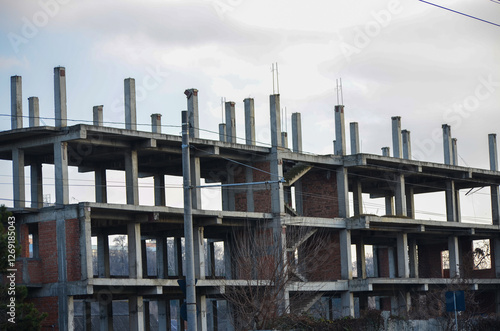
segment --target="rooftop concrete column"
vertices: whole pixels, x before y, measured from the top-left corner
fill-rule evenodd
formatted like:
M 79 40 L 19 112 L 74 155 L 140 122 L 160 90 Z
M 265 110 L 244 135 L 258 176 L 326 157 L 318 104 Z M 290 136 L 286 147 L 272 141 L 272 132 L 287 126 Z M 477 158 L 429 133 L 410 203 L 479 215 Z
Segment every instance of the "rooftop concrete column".
M 354 300 L 353 293 L 349 291 L 344 291 L 342 292 L 341 293 L 342 315 L 342 316 L 347 317 L 354 317 Z
M 446 189 L 445 193 L 446 203 L 446 207 L 447 221 L 450 222 L 457 222 L 457 210 L 456 201 L 457 203 L 455 185 L 453 180 L 448 180 L 446 183 Z
M 459 268 L 460 270 L 460 258 L 458 237 L 456 236 L 449 236 L 448 239 L 449 260 L 450 272 L 450 278 L 453 278 L 461 276 L 460 275 Z
M 225 102 L 225 107 L 226 129 L 226 142 L 235 143 L 237 142 L 236 137 L 235 111 L 235 103 L 230 101 L 229 102 Z
M 23 127 L 22 101 L 22 76 L 11 76 L 11 129 L 17 129 Z
M 28 99 L 29 113 L 29 126 L 32 127 L 40 126 L 39 104 L 39 100 L 38 97 L 29 97 Z
M 255 118 L 254 103 L 254 99 L 252 98 L 247 98 L 242 101 L 244 101 L 245 119 L 245 130 L 246 144 L 251 145 L 255 145 L 256 143 L 255 128 Z
M 353 183 L 353 202 L 354 216 L 357 216 L 363 213 L 362 194 L 362 189 L 361 182 L 359 179 L 355 179 Z
M 417 244 L 416 239 L 411 239 L 407 242 L 409 242 L 409 255 L 410 273 L 410 277 L 415 278 L 419 278 L 418 263 L 417 248 Z
M 125 116 L 125 128 L 128 130 L 137 130 L 136 109 L 136 97 L 135 78 L 128 78 L 124 80 L 124 94 Z
M 500 225 L 500 213 L 499 190 L 499 186 L 497 185 L 490 186 L 491 197 L 492 219 L 492 225 Z M 490 170 L 498 171 L 498 158 L 497 153 L 496 134 L 488 134 L 489 146 L 489 150 Z M 500 250 L 498 255 L 500 256 Z
M 206 279 L 206 266 L 205 255 L 204 232 L 204 227 L 194 227 L 193 236 L 194 252 L 195 274 L 196 279 Z
M 97 242 L 98 274 L 99 278 L 110 278 L 110 270 L 109 247 L 109 238 L 107 233 L 99 233 L 97 236 Z
M 402 135 L 402 140 L 403 154 L 403 158 L 406 159 L 411 159 L 411 144 L 410 131 L 407 130 L 403 130 L 401 131 Z
M 458 157 L 457 142 L 457 138 L 452 138 L 452 164 L 454 165 L 458 165 Z
M 107 203 L 107 184 L 106 169 L 101 167 L 94 171 L 95 183 L 95 198 L 96 202 L 101 203 Z
M 221 123 L 220 125 L 219 123 L 219 139 L 221 142 L 225 142 L 226 140 L 226 125 L 225 123 Z
M 296 113 L 292 113 L 291 119 L 292 123 L 292 144 L 293 152 L 298 153 L 302 153 L 302 135 L 301 118 L 301 114 L 297 112 Z
M 144 301 L 142 296 L 134 295 L 130 295 L 128 300 L 129 306 L 129 331 L 145 331 L 144 318 Z
M 383 147 L 381 148 L 382 152 L 382 155 L 388 157 L 390 157 L 390 147 Z
M 407 233 L 397 233 L 397 247 L 398 269 L 398 278 L 409 278 L 409 265 L 408 244 Z
M 157 275 L 158 279 L 168 279 L 168 246 L 166 237 L 160 235 L 156 237 L 156 257 Z
M 393 152 L 393 156 L 396 158 L 402 158 L 402 145 L 401 124 L 401 117 L 399 116 L 393 116 L 395 117 L 391 117 L 392 123 L 392 130 Z
M 402 216 L 406 216 L 407 215 L 406 204 L 405 183 L 405 179 L 403 174 L 394 174 L 394 185 L 395 211 L 396 215 Z
M 288 141 L 287 132 L 281 132 L 281 140 L 282 142 L 281 147 L 286 148 L 288 148 Z
M 341 276 L 343 280 L 352 280 L 352 270 L 351 247 L 351 231 L 347 229 L 341 229 L 339 232 L 340 249 L 341 261 Z
M 30 174 L 31 180 L 30 178 L 31 194 L 31 208 L 43 208 L 43 180 L 42 163 L 37 162 L 30 165 Z
M 138 167 L 137 150 L 132 150 L 125 152 L 125 168 L 126 186 L 126 190 L 127 204 L 134 205 L 139 205 L 138 175 Z
M 154 113 L 156 114 L 151 114 L 151 129 L 153 133 L 162 133 L 161 119 L 162 115 L 158 113 Z
M 449 125 L 445 124 L 442 125 L 443 135 L 443 143 L 444 159 L 444 163 L 448 165 L 452 164 L 453 151 L 452 147 L 451 128 Z
M 344 105 L 336 105 L 334 110 L 335 114 L 335 138 L 336 136 L 335 145 L 335 155 L 345 155 L 346 153 L 345 131 L 344 112 Z
M 12 151 L 13 180 L 13 188 L 14 208 L 24 208 L 26 199 L 25 192 L 25 170 L 24 172 L 25 163 L 24 150 L 17 148 L 13 148 Z
M 68 161 L 67 142 L 55 142 L 54 145 L 54 160 L 55 182 L 56 205 L 60 206 L 65 205 L 69 203 L 69 198 L 68 171 Z
M 350 138 L 351 150 L 351 154 L 356 154 L 361 152 L 360 149 L 359 133 L 358 124 L 357 122 L 351 122 L 350 125 Z
M 103 105 L 99 105 L 97 106 L 93 106 L 93 125 L 96 126 L 102 127 L 103 125 Z
M 189 127 L 189 139 L 195 138 L 199 138 L 199 121 L 198 98 L 198 90 L 194 88 L 185 90 L 184 94 L 186 95 L 187 99 L 187 107 Z
M 280 98 L 280 94 L 270 95 L 270 114 L 271 136 L 271 143 L 272 147 L 278 147 L 282 146 L 281 141 L 281 127 Z
M 357 278 L 360 279 L 366 279 L 367 276 L 366 271 L 366 269 L 365 246 L 362 236 L 356 244 L 356 248 Z
M 339 217 L 345 218 L 349 217 L 349 210 L 348 179 L 348 175 L 347 168 L 341 167 L 336 170 L 337 186 L 337 190 L 339 209 Z
M 98 295 L 99 307 L 99 330 L 113 331 L 113 318 L 112 299 L 112 295 L 113 294 L 109 293 Z
M 165 206 L 166 204 L 165 182 L 165 175 L 161 174 L 155 174 L 154 177 L 154 192 L 155 206 Z
M 141 239 L 141 234 L 140 223 L 127 223 L 128 245 L 129 269 L 129 278 L 134 279 L 136 278 L 139 279 L 143 278 L 142 258 Z
M 55 127 L 67 127 L 67 105 L 66 88 L 66 84 L 65 67 L 55 67 L 54 70 L 54 87 L 55 121 Z

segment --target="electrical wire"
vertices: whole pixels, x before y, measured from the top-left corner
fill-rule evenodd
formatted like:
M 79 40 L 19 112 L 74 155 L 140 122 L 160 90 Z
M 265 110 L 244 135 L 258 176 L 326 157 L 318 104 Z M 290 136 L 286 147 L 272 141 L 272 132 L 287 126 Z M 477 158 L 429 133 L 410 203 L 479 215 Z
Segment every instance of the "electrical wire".
M 442 6 L 426 1 L 422 0 L 417 0 L 419 1 L 445 10 L 449 11 L 477 20 L 490 24 L 500 27 L 500 24 L 495 23 L 479 18 L 478 17 L 467 14 Z

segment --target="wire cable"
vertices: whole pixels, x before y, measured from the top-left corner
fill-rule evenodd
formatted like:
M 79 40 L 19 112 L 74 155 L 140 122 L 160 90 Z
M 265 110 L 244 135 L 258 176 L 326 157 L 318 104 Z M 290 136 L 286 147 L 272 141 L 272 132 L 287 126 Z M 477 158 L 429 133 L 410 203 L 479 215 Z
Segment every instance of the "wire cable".
M 500 24 L 497 24 L 480 18 L 467 14 L 442 6 L 426 1 L 422 0 L 417 0 L 419 1 L 436 7 L 462 15 L 473 19 L 477 20 L 500 27 Z

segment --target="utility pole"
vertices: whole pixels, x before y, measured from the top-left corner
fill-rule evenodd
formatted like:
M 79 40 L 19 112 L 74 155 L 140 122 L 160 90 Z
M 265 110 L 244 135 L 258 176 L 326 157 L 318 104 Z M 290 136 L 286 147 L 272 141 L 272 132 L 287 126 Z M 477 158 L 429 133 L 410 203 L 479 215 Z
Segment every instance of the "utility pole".
M 190 163 L 189 136 L 189 130 L 188 111 L 182 111 L 182 158 L 183 180 L 184 206 L 184 230 L 185 242 L 186 264 L 186 303 L 187 313 L 188 331 L 197 331 L 196 291 L 195 286 L 194 261 L 193 230 L 191 194 Z

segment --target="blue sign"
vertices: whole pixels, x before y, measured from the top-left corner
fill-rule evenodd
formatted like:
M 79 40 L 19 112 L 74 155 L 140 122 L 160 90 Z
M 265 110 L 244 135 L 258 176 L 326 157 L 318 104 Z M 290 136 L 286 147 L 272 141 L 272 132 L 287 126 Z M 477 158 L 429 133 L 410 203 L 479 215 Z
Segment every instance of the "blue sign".
M 448 312 L 461 311 L 465 311 L 465 295 L 464 291 L 448 291 L 445 293 L 446 303 L 446 311 Z

